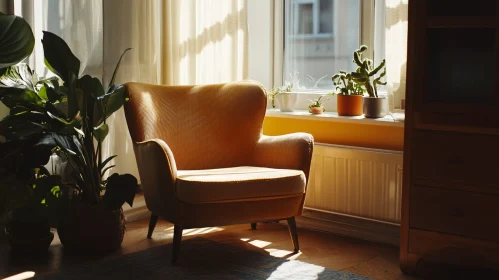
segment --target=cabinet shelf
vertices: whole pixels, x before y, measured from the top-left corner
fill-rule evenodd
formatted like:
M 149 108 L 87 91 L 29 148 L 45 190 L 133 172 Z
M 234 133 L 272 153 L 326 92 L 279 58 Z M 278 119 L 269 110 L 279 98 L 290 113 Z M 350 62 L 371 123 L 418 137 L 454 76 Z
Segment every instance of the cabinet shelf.
M 461 28 L 497 28 L 499 19 L 495 16 L 470 17 L 460 16 L 429 16 L 426 21 L 428 28 L 454 28 L 452 27 Z

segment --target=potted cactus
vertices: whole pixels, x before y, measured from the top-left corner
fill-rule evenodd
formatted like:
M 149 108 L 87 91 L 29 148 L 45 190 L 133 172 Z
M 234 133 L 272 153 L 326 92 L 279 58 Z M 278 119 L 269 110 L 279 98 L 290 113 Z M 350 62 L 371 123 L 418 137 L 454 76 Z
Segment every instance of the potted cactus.
M 366 58 L 362 58 L 362 53 L 367 50 L 367 46 L 363 45 L 354 52 L 354 63 L 358 66 L 355 72 L 349 73 L 354 82 L 361 86 L 369 95 L 364 97 L 363 108 L 363 113 L 366 118 L 383 118 L 387 113 L 388 102 L 386 97 L 381 97 L 378 95 L 377 88 L 378 85 L 386 85 L 386 82 L 380 81 L 386 74 L 385 59 L 375 68 L 372 60 Z M 383 69 L 383 72 L 379 72 Z
M 348 73 L 344 71 L 340 71 L 332 77 L 332 80 L 336 90 L 337 100 L 337 111 L 338 115 L 343 116 L 358 116 L 362 115 L 362 107 L 363 95 L 365 91 L 363 87 L 359 84 L 355 82 L 352 76 L 352 73 Z

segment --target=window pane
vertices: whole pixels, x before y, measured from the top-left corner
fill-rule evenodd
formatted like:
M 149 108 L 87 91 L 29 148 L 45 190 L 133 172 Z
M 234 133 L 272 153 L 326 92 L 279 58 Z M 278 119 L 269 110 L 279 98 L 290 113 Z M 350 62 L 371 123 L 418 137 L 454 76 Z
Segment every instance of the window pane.
M 284 84 L 292 82 L 297 89 L 322 89 L 333 90 L 331 79 L 332 75 L 340 70 L 351 71 L 356 70 L 352 60 L 353 51 L 359 47 L 360 43 L 360 0 L 285 0 L 285 20 L 284 27 L 285 31 L 284 46 Z
M 319 33 L 332 33 L 333 31 L 333 10 L 332 8 L 333 4 L 333 0 L 320 0 L 319 5 L 319 16 L 320 20 L 319 25 Z
M 312 34 L 313 32 L 313 4 L 299 4 L 297 5 L 298 19 L 297 23 L 298 27 L 298 34 Z

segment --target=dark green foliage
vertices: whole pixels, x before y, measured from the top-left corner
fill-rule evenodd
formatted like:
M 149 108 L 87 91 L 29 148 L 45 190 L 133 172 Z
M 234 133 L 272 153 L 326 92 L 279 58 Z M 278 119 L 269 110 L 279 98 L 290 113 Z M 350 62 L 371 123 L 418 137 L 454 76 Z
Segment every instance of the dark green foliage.
M 46 163 L 54 152 L 67 159 L 72 171 L 71 198 L 90 204 L 100 204 L 102 199 L 101 192 L 109 187 L 110 192 L 105 194 L 106 205 L 119 209 L 125 201 L 132 205 L 137 183 L 136 179 L 131 175 L 114 176 L 112 180 L 103 181 L 103 175 L 111 166 L 105 167 L 114 156 L 102 162 L 100 155 L 101 144 L 109 132 L 109 126 L 105 123 L 106 119 L 126 102 L 125 88 L 121 85 L 113 85 L 119 62 L 117 66 L 111 83 L 106 91 L 98 79 L 87 75 L 79 77 L 80 60 L 71 52 L 69 47 L 61 38 L 49 32 L 44 32 L 43 43 L 46 66 L 59 76 L 41 80 L 26 64 L 13 65 L 3 71 L 0 77 L 0 99 L 10 110 L 9 115 L 0 121 L 0 213 L 15 210 L 19 213 L 27 213 L 23 209 L 28 209 L 32 212 L 36 209 L 46 209 L 50 205 L 53 209 L 61 197 L 67 198 L 69 194 L 68 189 L 61 181 L 60 176 L 47 174 L 48 172 L 37 173 Z M 97 142 L 96 148 L 93 141 Z
M 77 186 L 75 196 L 87 204 L 99 204 L 101 200 L 101 191 L 108 188 L 109 181 L 103 181 L 103 174 L 110 168 L 105 166 L 110 162 L 110 158 L 102 162 L 100 155 L 101 145 L 109 131 L 109 127 L 105 120 L 121 107 L 127 100 L 125 88 L 123 85 L 115 85 L 114 82 L 123 56 L 129 49 L 124 51 L 117 64 L 111 82 L 106 90 L 98 79 L 87 75 L 78 78 L 79 60 L 72 54 L 70 49 L 64 41 L 52 33 L 44 32 L 43 43 L 46 55 L 46 65 L 50 68 L 54 69 L 63 81 L 63 88 L 67 89 L 68 111 L 68 121 L 75 113 L 75 119 L 81 120 L 81 126 L 74 129 L 73 137 L 68 138 L 70 144 L 61 142 L 58 138 L 58 153 L 65 156 L 74 170 L 74 179 Z M 126 184 L 117 192 L 117 186 L 112 186 L 110 195 L 106 190 L 107 201 L 113 201 L 112 206 L 116 206 L 116 201 L 122 201 L 118 198 L 113 199 L 114 195 L 124 195 L 133 200 L 137 184 L 135 177 L 133 182 L 117 180 Z M 63 55 L 52 55 L 53 50 L 59 50 Z M 128 185 L 136 184 L 132 191 Z M 117 209 L 125 202 L 123 200 Z M 134 177 L 130 175 L 123 178 Z
M 0 12 L 0 69 L 6 68 L 16 64 L 31 54 L 32 50 L 33 50 L 35 41 L 33 33 L 28 23 L 23 18 L 13 15 L 6 15 Z
M 137 179 L 133 176 L 129 174 L 125 174 L 121 175 L 115 173 L 108 177 L 106 185 L 106 191 L 101 201 L 109 208 L 114 210 L 119 209 L 126 201 L 132 207 L 135 193 L 137 189 Z

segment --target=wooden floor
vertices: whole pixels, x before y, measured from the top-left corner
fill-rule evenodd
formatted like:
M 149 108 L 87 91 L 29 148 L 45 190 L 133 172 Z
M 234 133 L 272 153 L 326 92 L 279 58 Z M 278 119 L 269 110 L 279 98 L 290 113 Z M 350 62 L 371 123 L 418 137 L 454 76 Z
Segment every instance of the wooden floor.
M 268 223 L 266 224 L 258 224 L 257 230 L 251 230 L 249 224 L 198 229 L 185 230 L 183 240 L 197 236 L 215 241 L 243 247 L 249 250 L 264 250 L 270 255 L 303 261 L 330 269 L 346 271 L 376 279 L 417 279 L 403 274 L 398 267 L 398 248 L 387 245 L 380 244 L 314 231 L 298 229 L 301 253 L 292 255 L 292 244 L 286 224 Z M 95 259 L 97 257 L 81 256 L 65 256 L 59 241 L 56 235 L 47 255 L 41 256 L 12 256 L 5 241 L 1 241 L 0 258 L 0 279 L 9 276 L 26 271 L 33 271 L 38 275 L 56 271 L 86 261 Z M 148 220 L 143 220 L 127 224 L 127 232 L 120 252 L 115 254 L 125 254 L 172 242 L 173 232 L 173 225 L 160 219 L 151 240 L 146 239 Z

